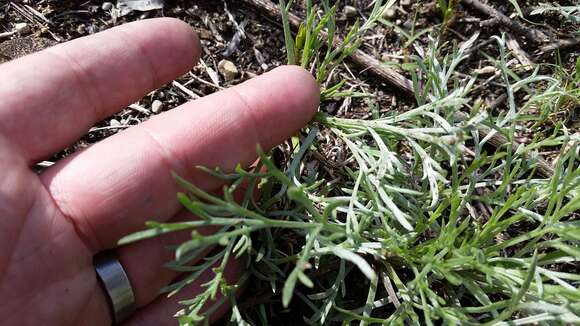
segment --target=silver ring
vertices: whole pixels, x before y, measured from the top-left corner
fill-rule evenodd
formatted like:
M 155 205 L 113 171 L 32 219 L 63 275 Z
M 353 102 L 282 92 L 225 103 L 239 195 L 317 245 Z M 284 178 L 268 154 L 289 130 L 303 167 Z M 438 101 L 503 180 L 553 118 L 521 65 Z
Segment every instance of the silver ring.
M 96 254 L 93 261 L 97 276 L 105 292 L 112 311 L 113 325 L 120 323 L 128 319 L 136 311 L 136 305 L 134 293 L 128 277 L 124 269 L 114 253 L 111 251 L 107 251 Z

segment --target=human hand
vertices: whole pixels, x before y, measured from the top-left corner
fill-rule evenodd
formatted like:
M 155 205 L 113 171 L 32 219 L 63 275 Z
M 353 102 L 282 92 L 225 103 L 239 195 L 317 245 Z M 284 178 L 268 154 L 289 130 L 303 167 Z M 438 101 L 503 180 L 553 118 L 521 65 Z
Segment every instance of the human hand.
M 73 143 L 96 122 L 125 107 L 145 94 L 191 69 L 200 54 L 199 41 L 189 26 L 174 19 L 155 19 L 121 26 L 93 36 L 76 40 L 0 66 L 0 257 L 0 325 L 109 325 L 111 316 L 104 292 L 98 284 L 93 265 L 93 255 L 114 247 L 121 237 L 141 229 L 147 220 L 170 221 L 191 218 L 180 206 L 175 195 L 179 190 L 169 171 L 173 171 L 206 190 L 218 189 L 218 181 L 193 169 L 197 165 L 230 169 L 238 163 L 251 164 L 255 159 L 256 143 L 270 149 L 294 133 L 312 118 L 318 104 L 318 89 L 310 74 L 296 67 L 282 67 L 242 84 L 184 105 L 111 137 L 63 160 L 40 174 L 33 173 L 30 166 Z M 180 298 L 194 296 L 204 278 L 173 299 L 158 298 L 159 290 L 178 275 L 161 265 L 172 257 L 165 245 L 178 241 L 170 237 L 162 237 L 115 249 L 118 257 L 130 279 L 139 309 L 128 325 L 162 325 L 176 323 L 172 318 Z M 236 266 L 231 265 L 226 273 L 235 280 Z

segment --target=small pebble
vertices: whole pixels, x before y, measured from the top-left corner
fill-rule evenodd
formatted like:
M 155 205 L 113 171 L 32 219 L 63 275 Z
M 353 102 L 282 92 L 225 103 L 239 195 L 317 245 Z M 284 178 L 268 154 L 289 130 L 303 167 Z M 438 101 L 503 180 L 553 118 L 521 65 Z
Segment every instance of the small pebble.
M 178 6 L 174 8 L 173 11 L 174 14 L 182 14 L 184 10 L 179 6 Z
M 484 75 L 492 75 L 496 73 L 497 71 L 497 69 L 493 66 L 487 66 L 479 69 L 475 69 L 474 72 L 475 74 Z
M 162 111 L 164 107 L 164 105 L 162 101 L 158 100 L 154 100 L 151 107 L 151 111 L 156 114 Z
M 123 125 L 119 122 L 119 121 L 115 119 L 111 119 L 109 123 L 110 126 L 113 127 L 119 127 Z
M 88 28 L 88 33 L 90 34 L 94 34 L 98 32 L 99 32 L 99 30 L 97 26 L 95 25 L 90 25 Z
M 228 82 L 232 80 L 237 76 L 239 72 L 235 64 L 230 61 L 223 59 L 225 60 L 221 60 L 218 64 L 218 70 L 222 75 L 223 76 L 225 81 Z
M 395 8 L 390 8 L 386 10 L 383 15 L 384 18 L 391 19 L 396 17 L 397 12 Z
M 407 6 L 411 5 L 411 0 L 400 0 L 400 5 L 403 6 Z
M 267 71 L 269 67 L 266 63 L 262 63 L 264 64 L 261 64 L 261 68 L 263 71 Z
M 76 30 L 79 34 L 83 35 L 87 32 L 86 27 L 84 24 L 80 24 L 77 28 Z
M 23 35 L 27 34 L 31 32 L 30 26 L 26 23 L 16 23 L 14 27 L 17 34 L 22 35 Z
M 89 5 L 88 7 L 87 5 L 87 10 L 90 14 L 94 14 L 98 12 L 99 11 L 99 7 L 95 5 Z
M 385 62 L 398 62 L 400 61 L 398 57 L 397 59 L 397 56 L 387 52 L 381 54 L 381 60 Z
M 351 6 L 345 6 L 343 10 L 344 14 L 349 18 L 356 17 L 358 13 L 357 9 L 355 7 Z
M 105 11 L 109 11 L 113 8 L 113 4 L 110 2 L 104 2 L 102 5 L 101 9 Z

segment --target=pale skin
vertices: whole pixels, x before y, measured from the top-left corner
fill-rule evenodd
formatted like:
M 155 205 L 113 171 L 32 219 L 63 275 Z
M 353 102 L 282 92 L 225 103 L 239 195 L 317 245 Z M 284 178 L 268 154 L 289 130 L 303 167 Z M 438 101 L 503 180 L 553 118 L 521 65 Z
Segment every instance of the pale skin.
M 173 237 L 153 239 L 116 249 L 117 241 L 123 236 L 142 229 L 147 220 L 173 221 L 191 218 L 175 199 L 179 189 L 171 175 L 172 170 L 207 191 L 220 189 L 220 182 L 194 169 L 198 165 L 231 169 L 238 163 L 251 164 L 256 158 L 256 144 L 269 149 L 296 132 L 312 118 L 319 101 L 317 85 L 309 73 L 297 67 L 282 67 L 221 92 L 186 104 L 117 134 L 63 160 L 38 175 L 30 169 L 37 162 L 72 144 L 96 122 L 115 113 L 146 94 L 191 69 L 200 57 L 199 39 L 187 24 L 173 19 L 155 19 L 125 25 L 48 49 L 42 52 L 0 65 L 0 325 L 110 325 L 111 317 L 104 294 L 97 281 L 93 265 L 93 256 L 100 251 L 115 248 L 134 288 L 139 309 L 127 325 L 174 325 L 177 300 L 195 295 L 201 281 L 171 300 L 161 296 L 158 291 L 178 275 L 161 265 L 173 257 L 165 245 L 183 240 Z M 238 273 L 237 266 L 229 265 L 227 275 L 234 280 Z

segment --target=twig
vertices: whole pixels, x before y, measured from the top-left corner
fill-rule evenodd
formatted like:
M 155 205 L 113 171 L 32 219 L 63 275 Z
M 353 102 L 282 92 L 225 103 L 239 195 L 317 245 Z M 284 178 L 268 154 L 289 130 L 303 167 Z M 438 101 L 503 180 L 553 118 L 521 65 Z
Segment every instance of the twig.
M 520 46 L 516 39 L 512 37 L 512 36 L 508 34 L 506 44 L 513 54 L 515 58 L 517 58 L 520 63 L 527 69 L 532 69 L 533 63 L 533 62 L 528 55 Z
M 96 127 L 89 130 L 89 133 L 97 132 L 98 131 L 109 130 L 126 129 L 132 127 L 129 125 L 119 125 L 117 126 L 112 126 Z
M 492 136 L 488 139 L 487 143 L 495 148 L 500 148 L 510 143 L 507 137 L 499 132 L 495 132 L 485 127 L 477 127 L 480 139 L 486 138 L 490 133 L 494 132 Z M 538 158 L 534 160 L 536 160 L 537 164 L 537 173 L 542 177 L 547 179 L 551 178 L 554 174 L 554 168 L 546 161 L 542 159 Z M 461 120 L 467 119 L 467 114 L 461 112 L 456 113 L 456 117 Z M 512 147 L 515 148 L 519 147 L 521 144 L 516 141 L 512 141 Z M 530 161 L 534 159 L 528 154 L 526 154 L 526 159 Z M 500 96 L 500 98 L 505 99 L 507 97 Z M 498 105 L 496 100 L 493 105 Z
M 30 14 L 25 8 L 21 7 L 17 4 L 13 2 L 11 2 L 12 8 L 21 16 L 25 19 L 34 24 L 37 23 L 35 19 L 34 20 L 34 15 Z
M 349 55 L 352 62 L 370 72 L 374 75 L 388 82 L 399 90 L 411 95 L 413 92 L 412 82 L 400 73 L 384 65 L 380 61 L 360 50 L 358 50 Z M 277 19 L 280 17 L 280 11 L 277 5 L 275 5 L 271 0 L 242 0 L 246 3 L 266 13 L 272 18 Z M 298 29 L 302 20 L 295 15 L 289 14 L 289 20 L 290 24 L 294 30 Z M 321 32 L 322 37 L 326 37 L 326 33 Z M 339 38 L 335 42 L 340 43 Z
M 0 40 L 2 40 L 6 38 L 8 38 L 16 34 L 16 32 L 14 31 L 8 31 L 10 32 L 6 32 L 0 33 Z
M 237 49 L 242 39 L 245 39 L 246 37 L 244 29 L 247 23 L 247 20 L 242 21 L 242 23 L 238 24 L 234 17 L 228 9 L 227 4 L 224 0 L 224 10 L 229 20 L 232 24 L 236 30 L 236 31 L 230 42 L 229 41 L 225 49 L 222 54 L 224 57 L 228 57 L 232 55 Z
M 539 53 L 541 55 L 545 53 L 550 52 L 556 49 L 567 49 L 575 47 L 580 46 L 580 37 L 576 37 L 578 38 L 563 39 L 555 41 L 541 47 Z
M 394 304 L 395 308 L 399 308 L 401 304 L 399 300 L 395 291 L 394 287 L 393 287 L 389 277 L 385 271 L 381 271 L 380 274 L 383 285 L 387 291 L 390 301 Z
M 542 43 L 548 40 L 548 36 L 544 33 L 540 31 L 535 29 L 529 28 L 517 22 L 517 20 L 511 19 L 499 11 L 492 7 L 477 0 L 462 0 L 462 4 L 463 4 L 488 16 L 496 21 L 500 24 L 510 29 L 514 32 L 521 35 L 526 37 L 530 42 L 536 43 Z
M 177 81 L 173 81 L 172 84 L 172 85 L 176 87 L 191 98 L 192 99 L 199 99 L 200 97 L 200 96 L 196 94 L 191 90 L 181 84 Z
M 23 6 L 20 6 L 14 2 L 10 2 L 13 9 L 21 16 L 32 24 L 42 29 L 45 29 L 46 32 L 50 34 L 53 39 L 58 42 L 62 42 L 62 39 L 57 35 L 52 32 L 49 28 L 45 26 L 45 24 L 54 25 L 54 24 L 40 13 L 31 7 L 27 5 Z
M 48 19 L 41 13 L 36 10 L 30 6 L 29 5 L 25 5 L 25 6 L 33 15 L 37 17 L 44 22 L 50 25 L 53 25 L 52 21 L 51 21 Z
M 542 177 L 547 179 L 551 178 L 554 174 L 554 168 L 546 161 L 540 158 L 536 159 L 537 163 L 537 173 Z M 491 138 L 490 136 L 488 143 L 494 147 L 499 148 L 509 143 L 509 140 L 502 133 L 496 132 Z M 490 132 L 482 128 L 478 128 L 479 133 L 481 139 L 482 139 L 488 136 L 489 133 Z M 512 143 L 514 148 L 520 147 L 520 143 L 513 141 Z M 531 161 L 532 157 L 528 154 L 526 154 L 526 158 Z
M 225 88 L 223 87 L 207 81 L 190 72 L 189 75 L 192 79 L 184 84 L 182 85 L 187 87 L 187 86 L 195 81 L 196 81 L 205 85 L 213 88 L 218 90 L 222 90 Z
M 135 103 L 128 106 L 131 109 L 144 114 L 146 115 L 150 115 L 151 113 L 150 111 L 143 107 Z

